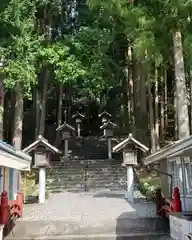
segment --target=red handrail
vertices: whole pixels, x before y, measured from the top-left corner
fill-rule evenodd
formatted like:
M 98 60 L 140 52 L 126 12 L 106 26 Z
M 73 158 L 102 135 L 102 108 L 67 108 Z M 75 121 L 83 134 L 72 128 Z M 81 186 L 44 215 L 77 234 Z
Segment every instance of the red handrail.
M 4 190 L 1 194 L 1 198 L 0 215 L 0 224 L 8 225 L 11 224 L 12 220 L 16 218 L 20 218 L 22 215 L 22 194 L 20 193 L 17 194 L 17 199 L 15 200 L 8 200 L 7 192 L 5 191 Z
M 157 189 L 156 192 L 156 214 L 160 216 L 168 218 L 168 217 L 171 212 L 181 212 L 181 205 L 179 189 L 178 187 L 175 187 L 173 193 L 173 199 L 164 198 L 161 192 L 161 189 Z

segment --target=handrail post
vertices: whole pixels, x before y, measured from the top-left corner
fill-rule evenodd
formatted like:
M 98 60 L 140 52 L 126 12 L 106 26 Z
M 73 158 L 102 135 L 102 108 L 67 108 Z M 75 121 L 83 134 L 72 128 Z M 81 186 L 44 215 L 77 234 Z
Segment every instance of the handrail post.
M 4 225 L 6 224 L 8 219 L 7 220 L 8 216 L 8 201 L 7 192 L 5 191 L 4 190 L 1 194 L 1 199 L 0 214 L 0 224 L 4 224 Z
M 156 191 L 156 215 L 159 215 L 159 211 L 162 205 L 162 199 L 161 188 L 157 188 Z
M 18 192 L 17 197 L 17 203 L 20 209 L 20 218 L 22 215 L 22 208 L 23 202 L 22 193 L 20 192 Z
M 179 188 L 177 187 L 175 187 L 173 191 L 173 201 L 172 199 L 173 207 L 173 211 L 176 212 L 180 212 L 182 211 L 182 207 L 181 203 L 180 196 Z

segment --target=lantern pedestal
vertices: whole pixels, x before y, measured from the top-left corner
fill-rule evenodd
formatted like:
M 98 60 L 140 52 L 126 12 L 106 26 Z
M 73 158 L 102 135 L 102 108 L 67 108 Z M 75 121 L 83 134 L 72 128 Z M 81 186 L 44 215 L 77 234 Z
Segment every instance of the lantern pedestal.
M 113 152 L 120 152 L 120 150 L 123 154 L 123 165 L 121 166 L 126 166 L 127 168 L 127 193 L 125 197 L 132 203 L 134 203 L 134 172 L 133 167 L 139 163 L 141 163 L 141 158 L 145 156 L 143 155 L 149 150 L 148 147 L 147 147 L 134 138 L 133 137 L 131 133 L 130 133 L 128 137 L 119 143 L 114 147 L 113 148 Z
M 68 157 L 68 139 L 65 139 L 64 142 L 65 156 L 66 160 Z
M 46 168 L 40 168 L 39 171 L 39 203 L 45 203 L 45 199 L 46 185 Z
M 126 197 L 129 202 L 134 203 L 134 191 L 133 187 L 134 179 L 134 175 L 133 166 L 129 165 L 131 166 L 127 166 L 127 192 Z
M 80 123 L 77 123 L 77 135 L 80 139 L 81 135 L 81 130 Z
M 103 125 L 99 128 L 104 131 L 104 138 L 105 136 L 108 140 L 108 159 L 112 159 L 112 145 L 111 147 L 112 143 L 111 145 L 113 134 L 113 129 L 116 128 L 116 124 L 115 124 L 110 121 L 106 122 L 107 123 L 103 122 Z
M 111 140 L 113 139 L 109 138 L 108 139 L 108 158 L 111 159 L 112 159 L 112 153 Z

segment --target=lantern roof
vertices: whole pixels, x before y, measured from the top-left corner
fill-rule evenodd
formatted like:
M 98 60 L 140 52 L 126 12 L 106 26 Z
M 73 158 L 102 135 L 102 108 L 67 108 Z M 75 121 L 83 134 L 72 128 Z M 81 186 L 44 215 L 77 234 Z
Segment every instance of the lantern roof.
M 116 128 L 117 125 L 109 120 L 108 122 L 103 124 L 100 128 L 100 130 L 103 130 L 107 128 L 109 129 L 113 129 Z
M 111 118 L 113 116 L 111 114 L 105 111 L 104 111 L 98 115 L 100 117 L 98 118 L 106 117 Z
M 84 115 L 78 112 L 71 117 L 76 119 L 77 118 L 85 119 L 84 118 L 86 117 Z
M 133 137 L 131 133 L 130 133 L 128 137 L 129 138 L 127 138 L 121 142 L 117 144 L 117 145 L 113 147 L 113 152 L 118 152 L 126 148 L 127 145 L 132 144 L 137 148 L 141 150 L 142 152 L 146 152 L 150 149 L 149 148 L 138 141 Z
M 75 131 L 75 127 L 74 129 L 71 125 L 67 124 L 66 120 L 65 122 L 56 129 L 56 131 L 61 131 L 68 130 L 76 132 Z
M 26 153 L 28 153 L 36 149 L 40 146 L 42 146 L 46 148 L 48 152 L 49 151 L 52 151 L 50 152 L 58 153 L 59 155 L 60 151 L 57 148 L 50 144 L 47 139 L 46 139 L 40 135 L 39 135 L 36 141 L 34 142 L 24 149 L 22 150 Z

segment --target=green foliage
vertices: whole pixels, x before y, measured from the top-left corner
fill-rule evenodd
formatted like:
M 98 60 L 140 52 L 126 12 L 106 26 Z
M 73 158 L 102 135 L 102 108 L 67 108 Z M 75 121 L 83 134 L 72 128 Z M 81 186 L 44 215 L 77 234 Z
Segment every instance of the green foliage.
M 155 195 L 156 191 L 154 190 L 156 190 L 155 186 L 148 184 L 150 183 L 144 182 L 146 183 L 141 182 L 138 186 L 138 190 L 146 197 L 146 199 L 150 201 L 154 201 L 155 199 Z
M 88 4 L 83 0 L 77 2 L 58 0 L 36 0 L 32 1 L 28 0 L 3 0 L 0 11 L 0 51 L 4 65 L 2 70 L 6 76 L 4 81 L 6 88 L 13 89 L 19 83 L 23 88 L 23 93 L 27 98 L 31 97 L 31 88 L 36 84 L 42 69 L 47 66 L 51 73 L 51 85 L 71 83 L 74 92 L 79 96 L 90 96 L 95 99 L 99 99 L 104 102 L 111 101 L 111 94 L 116 101 L 115 103 L 118 108 L 122 107 L 122 101 L 125 101 L 126 82 L 125 67 L 130 64 L 127 58 L 127 50 L 129 45 L 133 48 L 134 56 L 138 62 L 146 64 L 147 68 L 150 72 L 154 72 L 154 67 L 165 66 L 169 61 L 172 50 L 172 29 L 180 27 L 185 37 L 184 42 L 185 55 L 188 66 L 191 66 L 191 20 L 192 6 L 191 1 L 167 0 L 164 1 L 156 0 L 137 1 L 136 5 L 128 1 L 122 0 L 89 0 Z

